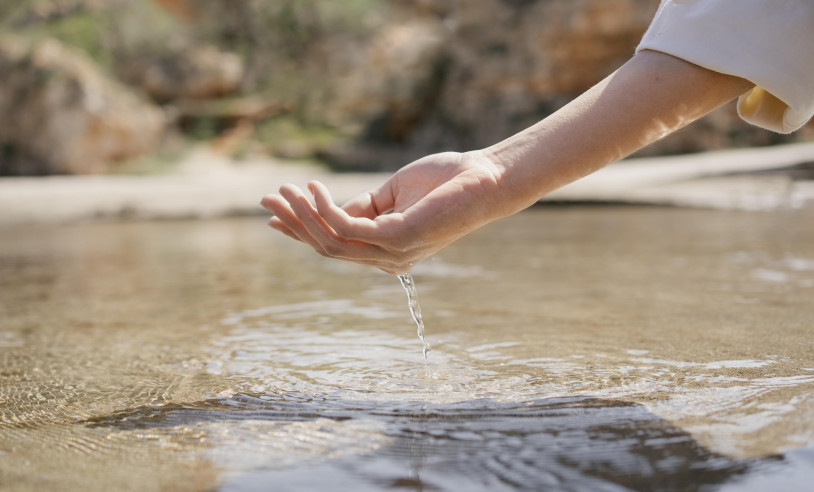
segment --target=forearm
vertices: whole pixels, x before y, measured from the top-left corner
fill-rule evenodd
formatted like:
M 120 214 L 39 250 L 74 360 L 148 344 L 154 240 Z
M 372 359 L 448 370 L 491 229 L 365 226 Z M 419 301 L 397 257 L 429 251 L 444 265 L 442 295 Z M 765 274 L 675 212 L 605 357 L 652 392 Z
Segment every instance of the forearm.
M 549 117 L 524 131 L 482 151 L 482 155 L 493 163 L 500 177 L 500 186 L 512 197 L 500 215 L 513 213 L 530 205 L 547 193 L 620 159 L 686 125 L 750 89 L 752 85 L 746 80 L 710 71 L 660 52 L 642 51 L 613 74 Z

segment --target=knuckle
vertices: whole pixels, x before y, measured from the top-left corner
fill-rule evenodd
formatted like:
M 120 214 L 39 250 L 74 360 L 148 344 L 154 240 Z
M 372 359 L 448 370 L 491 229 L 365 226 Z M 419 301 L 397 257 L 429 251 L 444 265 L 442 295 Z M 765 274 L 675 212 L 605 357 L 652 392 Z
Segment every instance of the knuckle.
M 343 223 L 335 221 L 326 221 L 333 231 L 340 237 L 347 239 L 348 234 L 347 233 L 347 227 Z
M 337 235 L 344 239 L 349 240 L 355 240 L 356 238 L 352 227 L 351 227 L 345 222 L 336 221 L 332 226 Z
M 337 241 L 333 240 L 323 245 L 323 248 L 326 254 L 330 256 L 337 256 L 341 254 L 344 250 L 343 245 Z
M 383 234 L 379 241 L 380 245 L 390 251 L 395 252 L 401 252 L 405 251 L 407 246 L 408 240 L 402 237 L 402 235 L 397 233 L 393 234 Z

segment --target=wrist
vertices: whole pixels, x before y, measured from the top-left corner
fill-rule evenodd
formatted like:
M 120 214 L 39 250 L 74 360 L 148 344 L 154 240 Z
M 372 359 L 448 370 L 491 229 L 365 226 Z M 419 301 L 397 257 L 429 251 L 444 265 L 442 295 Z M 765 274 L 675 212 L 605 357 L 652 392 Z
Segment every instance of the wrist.
M 471 168 L 479 168 L 493 177 L 495 182 L 499 184 L 501 182 L 506 170 L 504 166 L 498 164 L 493 155 L 485 148 L 480 150 L 468 151 L 460 154 L 460 161 L 461 165 Z
M 546 193 L 552 190 L 551 183 L 555 177 L 550 173 L 549 164 L 552 160 L 549 150 L 550 145 L 544 145 L 544 137 L 536 133 L 547 133 L 539 131 L 542 125 L 539 123 L 533 127 L 479 151 L 480 156 L 492 166 L 500 176 L 500 184 L 507 197 L 507 215 L 515 213 L 534 204 Z
M 461 165 L 470 169 L 477 169 L 483 178 L 479 180 L 482 191 L 481 197 L 490 220 L 511 215 L 532 205 L 539 197 L 528 189 L 528 183 L 523 184 L 517 183 L 518 162 L 511 160 L 511 147 L 505 148 L 509 152 L 500 152 L 496 146 L 467 152 L 461 154 Z

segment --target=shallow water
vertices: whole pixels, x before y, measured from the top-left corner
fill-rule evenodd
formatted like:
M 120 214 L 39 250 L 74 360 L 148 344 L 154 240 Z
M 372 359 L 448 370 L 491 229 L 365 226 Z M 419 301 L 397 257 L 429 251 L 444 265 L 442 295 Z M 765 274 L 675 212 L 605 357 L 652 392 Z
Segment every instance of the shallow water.
M 399 281 L 373 270 L 326 260 L 265 228 L 260 218 L 196 222 L 110 223 L 0 230 L 0 490 L 518 490 L 808 490 L 814 476 L 814 233 L 810 212 L 735 213 L 655 208 L 535 208 L 479 231 L 414 269 L 431 350 L 426 367 Z

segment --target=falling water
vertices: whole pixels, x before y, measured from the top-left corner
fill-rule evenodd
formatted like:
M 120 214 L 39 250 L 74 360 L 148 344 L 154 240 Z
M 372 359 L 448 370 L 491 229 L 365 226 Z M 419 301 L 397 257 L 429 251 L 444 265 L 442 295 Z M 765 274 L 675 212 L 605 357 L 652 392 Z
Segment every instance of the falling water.
M 430 345 L 425 338 L 424 333 L 424 326 L 420 306 L 418 302 L 415 284 L 411 274 L 403 274 L 397 276 L 408 297 L 408 306 L 411 314 L 417 326 L 417 334 L 423 345 L 423 354 L 426 362 L 427 358 L 427 354 L 431 349 Z

